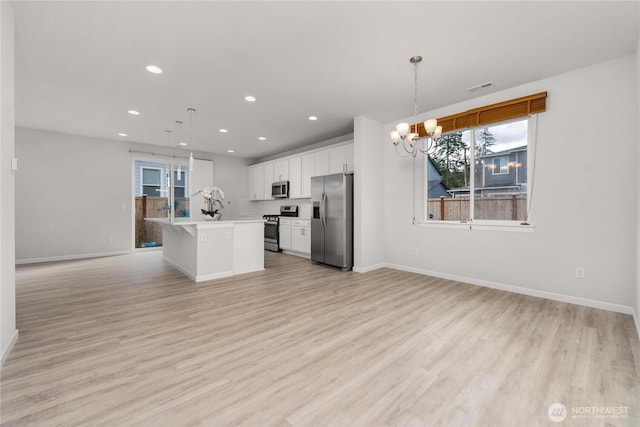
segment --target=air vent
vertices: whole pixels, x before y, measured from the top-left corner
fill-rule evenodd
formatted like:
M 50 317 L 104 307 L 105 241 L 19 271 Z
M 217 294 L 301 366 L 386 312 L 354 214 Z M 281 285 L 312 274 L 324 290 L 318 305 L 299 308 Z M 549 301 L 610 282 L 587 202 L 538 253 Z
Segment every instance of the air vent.
M 467 91 L 471 92 L 475 91 L 493 86 L 493 82 L 492 81 L 488 81 L 488 82 L 483 83 L 467 88 Z

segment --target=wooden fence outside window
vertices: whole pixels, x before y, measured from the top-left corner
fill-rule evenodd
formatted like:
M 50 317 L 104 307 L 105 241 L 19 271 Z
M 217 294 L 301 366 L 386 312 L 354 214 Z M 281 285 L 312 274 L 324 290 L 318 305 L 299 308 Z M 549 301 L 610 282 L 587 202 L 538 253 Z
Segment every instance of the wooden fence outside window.
M 162 246 L 162 225 L 145 221 L 144 218 L 168 218 L 168 198 L 164 197 L 151 197 L 143 196 L 135 199 L 135 248 Z M 189 198 L 175 198 L 175 211 L 177 217 L 181 213 L 188 213 L 189 205 Z
M 526 195 L 504 195 L 506 196 L 484 197 L 478 197 L 474 199 L 475 219 L 518 221 L 522 221 L 526 219 L 527 199 Z M 445 221 L 470 221 L 470 202 L 469 197 L 460 197 L 452 198 L 440 197 L 442 198 L 428 198 L 427 213 L 428 220 Z

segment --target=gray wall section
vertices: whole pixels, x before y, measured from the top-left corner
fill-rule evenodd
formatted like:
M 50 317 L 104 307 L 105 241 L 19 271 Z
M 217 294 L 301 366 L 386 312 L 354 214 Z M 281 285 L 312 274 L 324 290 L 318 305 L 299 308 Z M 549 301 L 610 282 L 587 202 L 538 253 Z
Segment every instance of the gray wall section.
M 21 160 L 20 171 L 16 179 L 16 257 L 18 261 L 70 258 L 131 251 L 133 247 L 133 193 L 132 170 L 134 157 L 144 156 L 129 152 L 135 150 L 163 153 L 162 147 L 93 138 L 17 127 L 16 142 L 17 155 Z M 227 157 L 210 155 L 214 165 L 214 183 L 225 191 L 226 200 L 225 217 L 237 216 L 237 200 L 246 197 L 247 189 L 246 161 Z
M 617 170 L 619 183 L 637 181 L 638 110 L 634 88 L 637 83 L 636 57 L 629 55 L 425 113 L 418 120 L 443 116 L 485 105 L 544 91 L 548 92 L 547 111 L 538 115 L 534 187 L 529 222 L 535 226 L 534 232 L 525 233 L 412 226 L 411 220 L 412 175 L 408 159 L 396 156 L 390 142 L 369 149 L 384 152 L 384 216 L 378 220 L 384 227 L 385 263 L 409 269 L 495 286 L 507 285 L 524 292 L 549 293 L 557 297 L 579 298 L 583 302 L 596 301 L 630 308 L 635 297 L 636 245 L 632 236 L 639 224 L 636 212 L 637 189 L 630 191 L 628 186 L 616 186 L 602 179 L 603 154 L 602 139 L 593 134 L 591 125 L 614 110 L 622 116 L 607 131 L 607 153 L 633 153 L 619 156 Z M 602 210 L 593 207 L 599 204 L 606 207 L 612 218 L 603 217 Z M 576 278 L 576 267 L 585 267 L 585 278 Z M 385 125 L 386 135 L 402 118 Z M 567 127 L 567 116 L 576 119 Z M 558 191 L 559 185 L 572 191 Z
M 10 171 L 10 159 L 15 156 L 15 145 L 14 72 L 14 26 L 13 7 L 11 2 L 0 2 L 0 12 L 1 16 L 0 27 L 0 98 L 1 102 L 0 117 L 0 287 L 0 348 L 3 362 L 17 337 L 16 323 L 15 284 L 15 186 L 15 172 Z

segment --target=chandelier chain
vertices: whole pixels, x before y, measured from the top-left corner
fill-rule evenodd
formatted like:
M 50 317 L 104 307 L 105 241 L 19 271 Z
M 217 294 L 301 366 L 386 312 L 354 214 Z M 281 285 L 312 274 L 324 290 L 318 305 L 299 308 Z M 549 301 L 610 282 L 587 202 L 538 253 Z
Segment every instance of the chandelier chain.
M 411 65 L 413 65 L 414 73 L 414 118 L 417 118 L 418 110 L 418 79 L 417 66 L 417 62 L 416 62 Z M 416 119 L 414 122 L 417 123 Z M 417 130 L 416 128 L 416 132 L 417 134 Z

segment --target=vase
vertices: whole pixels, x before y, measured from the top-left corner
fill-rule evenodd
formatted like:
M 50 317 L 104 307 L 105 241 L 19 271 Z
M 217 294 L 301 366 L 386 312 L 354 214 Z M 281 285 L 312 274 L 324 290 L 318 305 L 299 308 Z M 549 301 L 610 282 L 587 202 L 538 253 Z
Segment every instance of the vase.
M 214 214 L 216 215 L 212 216 L 209 215 L 204 214 L 202 215 L 205 221 L 214 221 L 219 220 L 220 217 L 219 214 Z

